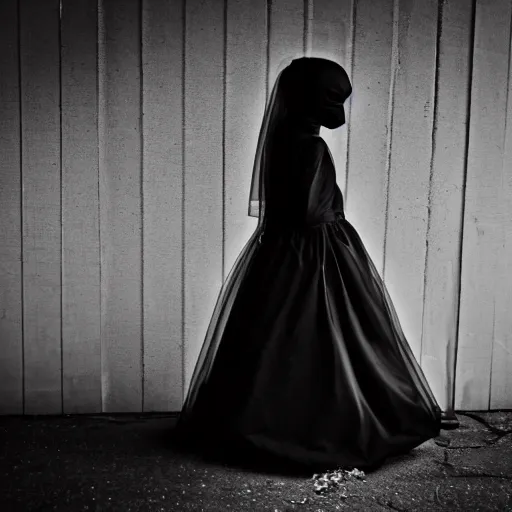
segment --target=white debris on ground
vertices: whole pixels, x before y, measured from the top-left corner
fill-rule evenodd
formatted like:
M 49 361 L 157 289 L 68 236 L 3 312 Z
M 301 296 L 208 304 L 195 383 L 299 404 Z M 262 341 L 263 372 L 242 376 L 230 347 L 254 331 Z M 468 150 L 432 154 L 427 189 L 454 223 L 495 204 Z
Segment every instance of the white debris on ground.
M 366 473 L 356 468 L 349 470 L 340 469 L 329 472 L 318 474 L 314 474 L 312 478 L 315 493 L 319 494 L 334 491 L 341 487 L 347 480 L 355 478 L 364 481 Z

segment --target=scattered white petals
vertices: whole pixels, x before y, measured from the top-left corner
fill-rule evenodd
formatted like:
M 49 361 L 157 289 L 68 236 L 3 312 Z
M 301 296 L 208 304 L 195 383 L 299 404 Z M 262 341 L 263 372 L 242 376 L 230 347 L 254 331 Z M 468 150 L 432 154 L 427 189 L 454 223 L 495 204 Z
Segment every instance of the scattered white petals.
M 314 491 L 318 494 L 320 494 L 338 489 L 343 483 L 352 478 L 364 480 L 366 474 L 362 471 L 355 468 L 351 470 L 347 470 L 339 469 L 334 471 L 318 474 L 314 474 L 312 478 Z M 346 498 L 346 494 L 341 494 L 341 498 Z

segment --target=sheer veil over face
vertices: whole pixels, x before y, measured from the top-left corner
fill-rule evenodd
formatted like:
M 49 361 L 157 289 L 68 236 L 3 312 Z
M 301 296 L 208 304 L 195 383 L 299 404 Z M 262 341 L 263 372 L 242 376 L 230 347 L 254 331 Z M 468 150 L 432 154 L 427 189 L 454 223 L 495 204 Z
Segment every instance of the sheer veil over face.
M 277 135 L 289 126 L 318 127 L 322 126 L 333 129 L 343 125 L 345 121 L 344 103 L 352 91 L 351 83 L 344 69 L 336 62 L 320 58 L 303 57 L 294 60 L 278 75 L 270 96 L 265 112 L 259 136 L 253 169 L 249 206 L 249 216 L 259 217 L 259 225 L 262 226 L 265 210 L 265 185 L 268 175 L 272 168 L 272 150 L 278 139 Z

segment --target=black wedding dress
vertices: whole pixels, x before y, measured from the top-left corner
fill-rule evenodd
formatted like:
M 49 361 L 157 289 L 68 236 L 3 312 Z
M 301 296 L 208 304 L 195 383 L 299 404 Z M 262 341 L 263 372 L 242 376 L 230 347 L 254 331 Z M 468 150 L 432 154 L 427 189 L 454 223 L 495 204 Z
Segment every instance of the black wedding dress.
M 178 436 L 201 450 L 267 455 L 312 470 L 326 470 L 338 467 L 368 469 L 377 467 L 389 456 L 409 451 L 440 432 L 441 411 L 405 338 L 388 292 L 357 232 L 344 215 L 342 194 L 336 183 L 335 169 L 327 145 L 318 134 L 319 126 L 301 120 L 289 125 L 281 135 L 273 163 L 281 172 L 267 175 L 265 218 L 242 251 L 221 291 L 178 424 Z

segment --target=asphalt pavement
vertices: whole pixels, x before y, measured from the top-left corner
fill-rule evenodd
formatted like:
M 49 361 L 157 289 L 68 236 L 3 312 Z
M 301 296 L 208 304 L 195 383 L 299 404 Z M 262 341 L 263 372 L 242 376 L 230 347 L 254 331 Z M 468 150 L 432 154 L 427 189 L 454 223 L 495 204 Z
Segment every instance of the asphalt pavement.
M 323 482 L 335 482 L 331 485 L 318 485 L 323 476 L 286 474 L 266 469 L 246 468 L 205 459 L 173 448 L 170 437 L 176 417 L 164 415 L 119 415 L 40 417 L 0 417 L 0 512 L 63 511 L 67 512 L 86 511 L 154 512 L 173 511 L 235 512 L 254 511 L 286 512 L 373 511 L 512 511 L 512 412 L 472 413 L 456 413 L 461 425 L 456 430 L 443 430 L 439 438 L 430 440 L 406 455 L 391 459 L 381 468 L 369 474 L 356 476 L 342 473 L 324 475 Z

